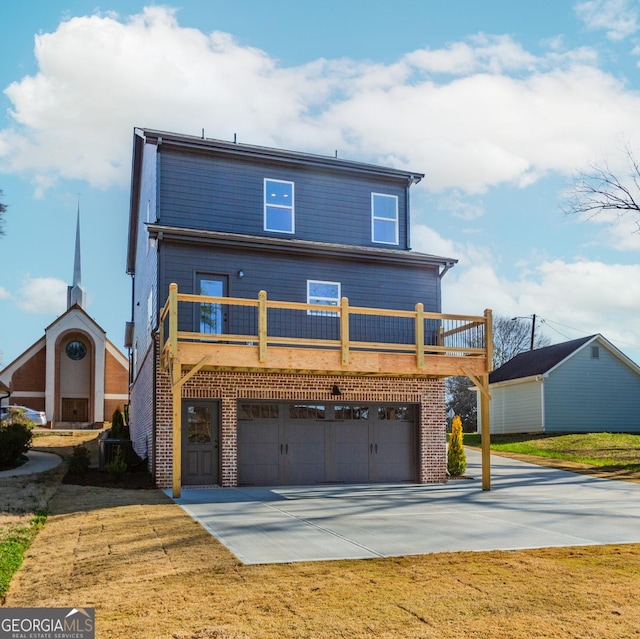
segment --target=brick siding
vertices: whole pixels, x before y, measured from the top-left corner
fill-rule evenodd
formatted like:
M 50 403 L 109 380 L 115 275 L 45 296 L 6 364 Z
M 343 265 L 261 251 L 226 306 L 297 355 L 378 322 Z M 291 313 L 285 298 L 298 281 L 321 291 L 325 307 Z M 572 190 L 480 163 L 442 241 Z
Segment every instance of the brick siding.
M 45 392 L 46 362 L 46 350 L 44 346 L 13 373 L 11 381 L 11 390 L 18 397 L 20 391 L 41 392 Z
M 158 364 L 154 360 L 154 350 L 153 345 L 148 349 L 142 362 L 138 368 L 138 374 L 131 387 L 130 396 L 129 429 L 133 447 L 136 453 L 143 459 L 147 458 L 149 469 L 153 473 L 155 460 L 153 452 L 154 394 L 154 366 Z
M 444 381 L 435 379 L 377 378 L 258 373 L 211 372 L 203 371 L 198 373 L 182 387 L 182 397 L 193 399 L 215 399 L 221 402 L 221 483 L 223 487 L 237 486 L 237 403 L 239 399 L 335 402 L 337 397 L 331 395 L 332 385 L 338 383 L 342 393 L 340 401 L 349 402 L 401 403 L 416 403 L 420 405 L 418 468 L 420 483 L 436 483 L 446 481 L 446 426 L 444 400 Z M 156 381 L 156 409 L 155 476 L 159 487 L 170 487 L 172 482 L 172 405 L 169 373 L 158 367 Z
M 109 350 L 105 348 L 105 371 L 104 376 L 105 382 L 105 386 L 104 390 L 105 394 L 128 394 L 129 372 L 127 367 L 123 366 Z M 105 418 L 108 414 L 110 418 L 111 413 L 105 413 Z

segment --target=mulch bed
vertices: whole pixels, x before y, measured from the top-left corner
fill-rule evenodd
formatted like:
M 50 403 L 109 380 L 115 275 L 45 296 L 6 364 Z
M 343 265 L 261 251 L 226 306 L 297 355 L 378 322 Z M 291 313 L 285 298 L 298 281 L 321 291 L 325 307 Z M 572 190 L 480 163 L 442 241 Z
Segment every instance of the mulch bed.
M 128 471 L 120 481 L 114 481 L 106 471 L 101 471 L 96 467 L 92 467 L 85 473 L 81 475 L 67 473 L 63 479 L 63 483 L 85 486 L 92 486 L 108 488 L 135 489 L 151 489 L 156 488 L 151 473 L 143 466 Z

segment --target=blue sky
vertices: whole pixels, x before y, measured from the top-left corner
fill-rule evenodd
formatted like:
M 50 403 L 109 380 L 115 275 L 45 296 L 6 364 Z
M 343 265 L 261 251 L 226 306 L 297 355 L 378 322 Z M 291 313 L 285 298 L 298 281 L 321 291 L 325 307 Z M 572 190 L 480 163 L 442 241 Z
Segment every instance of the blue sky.
M 9 208 L 0 249 L 0 348 L 5 366 L 42 335 L 44 328 L 66 309 L 66 287 L 72 277 L 76 209 L 81 209 L 83 283 L 88 293 L 88 311 L 121 349 L 130 307 L 130 282 L 125 270 L 132 129 L 138 126 L 224 139 L 330 155 L 426 173 L 425 180 L 412 189 L 413 249 L 460 260 L 443 280 L 444 312 L 480 314 L 487 308 L 507 317 L 537 315 L 539 328 L 554 342 L 600 332 L 636 361 L 640 361 L 640 266 L 637 261 L 640 241 L 632 219 L 566 217 L 560 207 L 572 176 L 592 163 L 605 161 L 626 180 L 625 145 L 640 152 L 640 2 L 628 0 L 584 0 L 532 3 L 491 0 L 452 0 L 446 3 L 423 0 L 326 0 L 319 4 L 290 0 L 187 0 L 159 5 L 129 0 L 95 1 L 26 0 L 3 7 L 0 25 L 0 189 Z

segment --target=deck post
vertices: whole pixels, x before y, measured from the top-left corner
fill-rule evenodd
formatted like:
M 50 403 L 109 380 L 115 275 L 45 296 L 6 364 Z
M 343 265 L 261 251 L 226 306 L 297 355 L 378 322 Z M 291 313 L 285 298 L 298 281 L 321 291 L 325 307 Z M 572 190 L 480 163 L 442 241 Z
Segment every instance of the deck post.
M 483 375 L 480 378 L 482 392 L 478 393 L 479 397 L 481 418 L 481 447 L 482 469 L 482 490 L 491 491 L 490 453 L 490 401 L 488 375 Z
M 490 463 L 490 406 L 491 396 L 489 392 L 489 374 L 493 369 L 493 343 L 492 320 L 492 310 L 486 309 L 484 314 L 485 320 L 485 346 L 486 368 L 487 374 L 481 377 L 484 392 L 480 393 L 481 427 L 482 467 L 482 486 L 483 490 L 491 490 Z
M 169 287 L 169 356 L 170 360 L 176 357 L 177 350 L 178 317 L 178 288 L 176 283 L 171 283 Z
M 417 303 L 415 307 L 416 317 L 415 333 L 416 337 L 416 352 L 417 358 L 416 363 L 418 368 L 421 369 L 424 367 L 424 353 L 425 349 L 424 330 L 424 303 Z
M 349 359 L 349 305 L 347 297 L 341 297 L 341 304 L 340 321 L 341 329 L 341 345 L 342 365 L 349 365 Z
M 181 369 L 181 362 L 175 357 L 171 362 L 172 404 L 172 486 L 174 498 L 179 498 L 181 494 L 181 446 L 182 426 L 181 422 L 182 414 L 181 406 L 182 384 L 180 383 Z
M 265 290 L 260 290 L 258 297 L 258 330 L 259 352 L 259 362 L 263 363 L 267 361 L 267 294 Z

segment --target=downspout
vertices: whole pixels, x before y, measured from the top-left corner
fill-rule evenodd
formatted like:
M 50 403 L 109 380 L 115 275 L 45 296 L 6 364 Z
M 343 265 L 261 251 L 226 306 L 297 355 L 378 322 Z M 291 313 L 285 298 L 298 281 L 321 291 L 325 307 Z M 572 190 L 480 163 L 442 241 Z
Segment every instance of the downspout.
M 545 433 L 546 431 L 546 426 L 545 393 L 545 382 L 546 376 L 543 375 L 539 377 L 541 393 L 540 397 L 541 401 L 541 420 L 542 432 Z
M 406 213 L 405 220 L 406 248 L 410 250 L 411 248 L 411 236 L 410 231 L 411 227 L 410 202 L 410 196 L 409 191 L 411 186 L 420 182 L 422 177 L 413 175 L 408 178 L 406 189 L 405 200 Z

